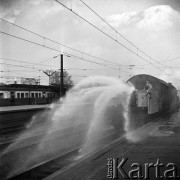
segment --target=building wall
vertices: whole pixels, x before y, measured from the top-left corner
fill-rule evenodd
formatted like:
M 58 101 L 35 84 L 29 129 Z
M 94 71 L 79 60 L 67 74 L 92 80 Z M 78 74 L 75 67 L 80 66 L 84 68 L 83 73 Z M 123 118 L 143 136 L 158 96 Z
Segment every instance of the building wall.
M 0 91 L 1 97 L 1 99 L 3 99 L 6 98 L 4 99 L 10 98 L 10 92 L 8 91 Z

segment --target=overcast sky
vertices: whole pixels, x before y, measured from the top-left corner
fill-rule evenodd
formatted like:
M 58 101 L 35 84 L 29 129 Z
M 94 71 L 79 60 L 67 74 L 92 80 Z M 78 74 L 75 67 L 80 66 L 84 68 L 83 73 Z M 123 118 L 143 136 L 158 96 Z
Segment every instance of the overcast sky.
M 131 50 L 144 58 L 143 60 L 93 27 L 53 0 L 0 0 L 0 17 L 8 21 L 56 41 L 78 50 L 120 65 L 111 64 L 85 55 L 83 55 L 84 58 L 101 64 L 101 66 L 71 57 L 64 56 L 64 67 L 72 76 L 75 84 L 84 77 L 82 76 L 97 75 L 104 75 L 117 77 L 121 76 L 125 81 L 132 75 L 143 73 L 150 74 L 163 79 L 169 82 L 173 82 L 176 86 L 180 85 L 180 59 L 172 59 L 180 56 L 180 0 L 82 0 L 87 4 L 114 28 L 132 43 L 142 50 L 157 61 L 174 60 L 162 62 L 161 64 L 157 63 L 150 58 L 144 55 L 129 43 L 119 36 L 79 0 L 58 0 L 62 3 L 89 21 L 103 31 L 117 40 Z M 9 83 L 12 81 L 12 77 L 17 79 L 20 77 L 37 77 L 41 76 L 41 84 L 48 84 L 46 75 L 43 74 L 42 70 L 49 69 L 58 70 L 60 65 L 60 57 L 53 58 L 61 53 L 39 46 L 0 33 L 0 39 L 1 45 L 0 58 L 14 59 L 19 61 L 13 61 L 0 59 L 1 63 L 1 81 Z M 1 31 L 10 34 L 71 54 L 82 57 L 82 54 L 51 42 L 47 40 L 27 32 L 1 20 Z M 39 63 L 42 65 L 35 65 L 24 62 Z M 129 65 L 135 65 L 132 69 Z M 149 61 L 153 66 L 148 64 Z

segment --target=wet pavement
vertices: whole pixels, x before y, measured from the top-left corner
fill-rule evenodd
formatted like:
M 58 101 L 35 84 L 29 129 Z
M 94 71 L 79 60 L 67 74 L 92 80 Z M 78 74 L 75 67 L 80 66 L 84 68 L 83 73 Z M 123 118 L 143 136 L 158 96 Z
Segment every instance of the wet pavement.
M 106 148 L 100 153 L 96 153 L 87 158 L 74 163 L 72 166 L 66 169 L 51 176 L 50 179 L 75 179 L 73 180 L 88 179 L 99 180 L 112 178 L 113 176 L 117 179 L 160 179 L 180 179 L 180 116 L 180 112 L 175 112 L 167 117 L 155 122 L 150 123 L 134 131 L 127 134 L 125 139 L 119 139 L 119 141 L 111 145 L 111 147 Z M 116 167 L 119 165 L 119 168 Z

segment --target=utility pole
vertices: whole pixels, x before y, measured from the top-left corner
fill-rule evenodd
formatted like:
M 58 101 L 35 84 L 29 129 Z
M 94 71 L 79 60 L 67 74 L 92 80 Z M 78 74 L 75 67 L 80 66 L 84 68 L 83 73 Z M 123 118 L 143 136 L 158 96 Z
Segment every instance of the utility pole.
M 60 54 L 60 96 L 63 96 L 64 94 L 64 88 L 63 75 L 63 54 Z

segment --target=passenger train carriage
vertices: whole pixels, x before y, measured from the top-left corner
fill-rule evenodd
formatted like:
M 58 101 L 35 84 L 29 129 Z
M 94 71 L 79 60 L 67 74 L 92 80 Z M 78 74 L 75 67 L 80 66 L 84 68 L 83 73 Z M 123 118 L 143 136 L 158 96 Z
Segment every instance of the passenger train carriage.
M 131 95 L 128 107 L 128 114 L 129 122 L 128 129 L 130 130 L 136 129 L 136 128 L 146 124 L 151 121 L 155 120 L 160 117 L 174 111 L 178 109 L 180 102 L 179 104 L 179 99 L 177 90 L 171 83 L 167 83 L 164 81 L 150 75 L 142 74 L 141 74 L 133 76 L 126 82 L 133 85 L 135 89 Z M 115 105 L 107 108 L 106 114 L 107 122 L 113 126 L 115 130 L 119 132 L 120 131 L 122 132 L 124 128 L 125 118 L 121 112 L 123 111 L 123 105 L 122 107 L 121 104 L 117 106 Z M 152 86 L 152 88 L 151 95 L 147 94 L 145 88 L 147 80 Z M 117 101 L 119 97 L 115 97 L 115 101 Z
M 142 74 L 141 74 L 133 76 L 126 82 L 130 82 L 135 88 L 135 90 L 132 95 L 130 105 L 129 111 L 129 115 L 131 120 L 132 127 L 141 125 L 145 124 L 149 121 L 153 120 L 154 118 L 164 114 L 165 113 L 175 111 L 179 106 L 179 99 L 178 95 L 177 90 L 171 83 L 167 83 L 164 81 L 150 75 Z M 152 86 L 152 94 L 150 98 L 148 95 L 145 95 L 145 89 L 146 81 L 148 81 Z

